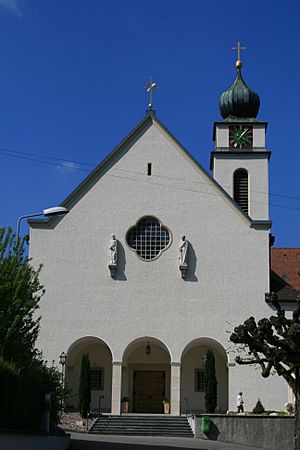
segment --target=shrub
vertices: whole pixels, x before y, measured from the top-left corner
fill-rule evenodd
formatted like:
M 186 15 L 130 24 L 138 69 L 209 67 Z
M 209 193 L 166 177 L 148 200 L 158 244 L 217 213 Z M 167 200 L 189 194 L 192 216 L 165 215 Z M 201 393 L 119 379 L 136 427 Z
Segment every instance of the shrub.
M 291 403 L 287 403 L 286 406 L 286 411 L 287 411 L 289 415 L 291 415 L 295 414 L 295 408 L 293 404 Z
M 35 359 L 30 365 L 24 368 L 18 368 L 16 364 L 0 360 L 0 375 L 1 397 L 0 420 L 1 428 L 32 430 L 39 430 L 41 425 L 41 421 L 44 408 L 44 399 L 47 392 L 52 393 L 51 410 L 51 421 L 58 424 L 58 408 L 60 395 L 62 394 L 59 374 L 55 368 L 47 368 L 44 362 Z
M 252 412 L 255 414 L 261 414 L 265 413 L 265 409 L 263 405 L 260 400 L 259 398 Z

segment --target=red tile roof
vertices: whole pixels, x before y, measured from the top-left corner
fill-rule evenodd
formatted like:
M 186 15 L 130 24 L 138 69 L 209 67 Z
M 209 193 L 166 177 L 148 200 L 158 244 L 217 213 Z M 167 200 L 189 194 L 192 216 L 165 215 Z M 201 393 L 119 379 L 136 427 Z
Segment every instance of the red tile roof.
M 271 268 L 275 273 L 281 277 L 291 286 L 295 289 L 300 290 L 300 248 L 271 248 Z

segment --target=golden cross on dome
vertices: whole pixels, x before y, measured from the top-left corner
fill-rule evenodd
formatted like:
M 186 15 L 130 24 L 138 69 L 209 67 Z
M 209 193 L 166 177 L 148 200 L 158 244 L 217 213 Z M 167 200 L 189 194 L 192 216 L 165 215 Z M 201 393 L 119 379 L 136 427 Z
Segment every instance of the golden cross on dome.
M 241 47 L 241 45 L 239 41 L 238 40 L 238 44 L 237 47 L 233 47 L 232 50 L 237 50 L 238 56 L 238 58 L 236 62 L 236 66 L 239 70 L 242 66 L 242 62 L 240 56 L 241 49 L 242 50 L 246 50 L 246 47 Z
M 147 92 L 149 92 L 149 110 L 152 111 L 153 107 L 153 99 L 152 101 L 153 93 L 152 95 L 153 90 L 158 88 L 158 87 L 157 83 L 152 80 L 152 77 L 150 77 L 148 85 L 145 86 L 146 93 Z

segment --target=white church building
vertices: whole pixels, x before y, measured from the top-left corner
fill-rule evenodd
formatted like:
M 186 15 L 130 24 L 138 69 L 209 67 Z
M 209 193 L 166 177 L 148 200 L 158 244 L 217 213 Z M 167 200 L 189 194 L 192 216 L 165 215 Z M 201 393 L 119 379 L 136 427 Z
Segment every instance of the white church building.
M 67 406 L 76 409 L 78 404 L 78 389 L 82 354 L 89 353 L 91 366 L 92 408 L 97 408 L 101 396 L 101 410 L 119 416 L 123 397 L 129 397 L 129 413 L 163 413 L 163 399 L 169 399 L 171 415 L 204 412 L 204 357 L 209 348 L 215 355 L 218 386 L 218 412 L 235 411 L 237 392 L 243 391 L 246 410 L 252 410 L 259 397 L 266 409 L 282 410 L 288 398 L 288 386 L 277 375 L 264 380 L 254 366 L 239 366 L 235 364 L 236 348 L 229 340 L 230 332 L 251 315 L 261 318 L 272 313 L 264 295 L 270 292 L 270 222 L 268 206 L 268 170 L 270 154 L 266 147 L 266 122 L 257 119 L 260 101 L 258 95 L 248 87 L 241 75 L 241 64 L 238 60 L 236 80 L 220 97 L 221 119 L 214 124 L 214 149 L 211 153 L 211 174 L 204 169 L 158 119 L 151 103 L 145 117 L 61 204 L 70 211 L 66 216 L 30 220 L 30 256 L 35 264 L 43 263 L 40 280 L 47 290 L 41 302 L 41 329 L 38 344 L 46 360 L 57 360 L 62 351 L 66 352 L 65 381 L 68 391 Z

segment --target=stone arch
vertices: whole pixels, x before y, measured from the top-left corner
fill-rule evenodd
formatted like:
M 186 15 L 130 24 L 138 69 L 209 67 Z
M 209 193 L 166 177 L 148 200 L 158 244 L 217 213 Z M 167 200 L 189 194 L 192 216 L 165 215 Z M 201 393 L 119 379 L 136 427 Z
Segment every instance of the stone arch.
M 85 345 L 88 343 L 100 343 L 104 345 L 108 348 L 110 352 L 112 357 L 113 357 L 112 351 L 109 345 L 102 339 L 98 337 L 92 336 L 84 336 L 79 338 L 70 345 L 67 351 L 67 361 L 68 363 L 69 359 L 74 352 L 74 348 L 76 352 L 78 346 L 82 344 Z
M 217 350 L 221 353 L 226 361 L 226 363 L 229 363 L 229 359 L 228 354 L 227 354 L 225 349 L 221 343 L 216 340 L 212 338 L 206 337 L 199 337 L 201 338 L 196 338 L 191 341 L 186 345 L 182 351 L 181 356 L 181 361 L 184 356 L 187 351 L 188 351 L 192 348 L 200 344 L 201 345 L 207 345 L 207 346 Z
M 148 336 L 144 336 L 131 341 L 124 350 L 122 361 L 122 397 L 129 397 L 129 412 L 142 413 L 163 413 L 163 400 L 170 397 L 170 368 L 171 356 L 168 347 L 160 340 L 156 338 Z
M 159 339 L 152 336 L 142 336 L 135 339 L 128 344 L 124 350 L 122 358 L 123 363 L 126 363 L 129 355 L 138 348 L 144 345 L 147 346 L 147 345 L 149 341 L 150 346 L 154 345 L 162 349 L 168 354 L 170 362 L 172 360 L 172 356 L 170 350 L 166 344 Z
M 68 394 L 66 401 L 66 408 L 77 411 L 79 398 L 78 393 L 81 364 L 81 358 L 84 353 L 88 353 L 90 358 L 91 370 L 91 410 L 99 411 L 99 404 L 102 412 L 111 412 L 112 371 L 112 353 L 110 348 L 106 342 L 100 338 L 93 336 L 86 336 L 78 339 L 71 344 L 68 350 L 65 371 L 65 383 Z
M 181 413 L 204 413 L 204 391 L 203 387 L 204 375 L 204 360 L 205 354 L 208 349 L 212 350 L 214 354 L 216 362 L 216 374 L 218 382 L 218 400 L 216 412 L 226 412 L 228 409 L 228 356 L 223 346 L 217 341 L 211 338 L 205 337 L 197 338 L 188 343 L 183 350 L 181 356 Z

